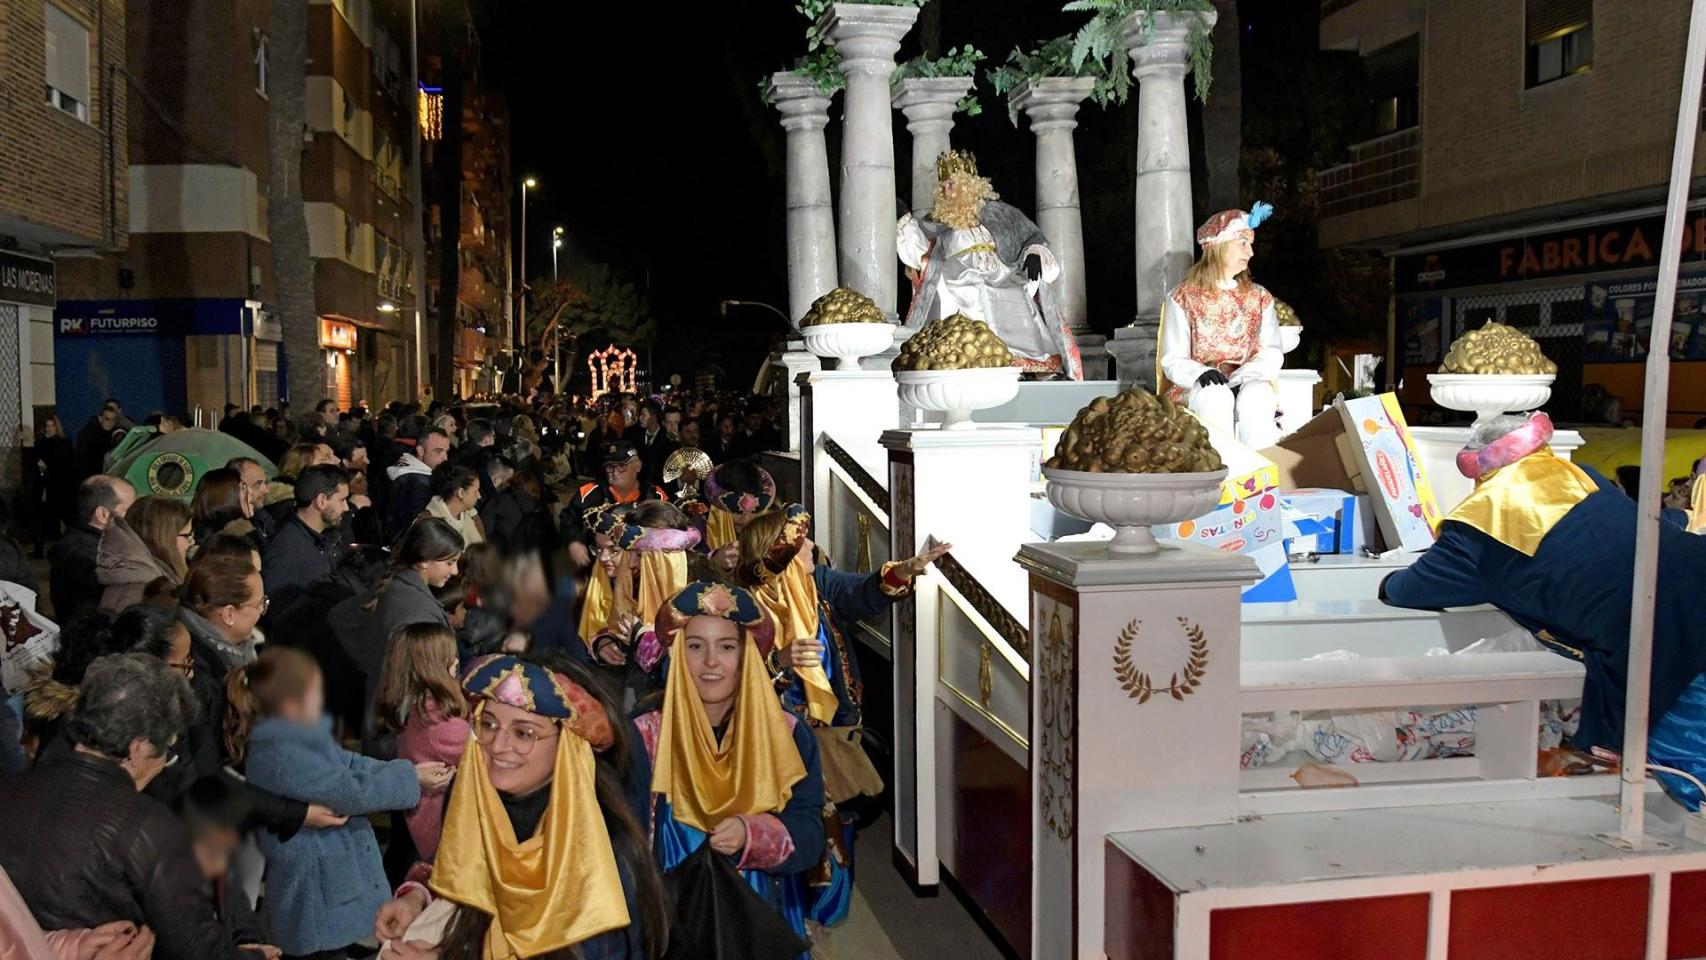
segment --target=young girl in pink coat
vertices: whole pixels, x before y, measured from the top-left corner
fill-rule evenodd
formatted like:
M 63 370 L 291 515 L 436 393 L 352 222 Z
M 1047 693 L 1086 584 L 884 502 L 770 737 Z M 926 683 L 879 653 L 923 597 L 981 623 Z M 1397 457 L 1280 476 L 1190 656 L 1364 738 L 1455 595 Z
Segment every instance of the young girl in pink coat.
M 457 677 L 458 653 L 454 631 L 437 623 L 415 623 L 396 628 L 389 640 L 374 708 L 377 727 L 396 734 L 398 756 L 416 762 L 439 761 L 455 770 L 470 738 L 469 709 Z M 439 843 L 445 792 L 423 794 L 419 806 L 405 815 L 405 821 L 422 860 L 431 860 Z

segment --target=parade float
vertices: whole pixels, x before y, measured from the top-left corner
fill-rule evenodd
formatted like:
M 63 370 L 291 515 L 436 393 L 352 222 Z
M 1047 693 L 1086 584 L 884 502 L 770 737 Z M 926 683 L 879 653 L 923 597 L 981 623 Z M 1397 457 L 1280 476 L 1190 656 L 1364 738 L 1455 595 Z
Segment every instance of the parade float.
M 1318 371 L 1286 367 L 1277 376 L 1279 442 L 1256 451 L 1151 392 L 1162 304 L 1191 261 L 1190 170 L 1166 158 L 1187 156 L 1183 84 L 1197 37 L 1214 17 L 1187 4 L 1137 3 L 1118 31 L 1139 83 L 1137 322 L 1107 342 L 1120 379 L 1012 380 L 1009 400 L 953 404 L 920 399 L 924 330 L 897 327 L 895 369 L 795 369 L 799 481 L 819 545 L 844 565 L 865 571 L 943 540 L 955 546 L 885 618 L 858 624 L 857 637 L 892 677 L 894 864 L 918 889 L 955 885 L 1015 954 L 1036 958 L 1655 958 L 1706 955 L 1706 830 L 1645 778 L 1645 724 L 1629 723 L 1623 763 L 1558 764 L 1558 746 L 1583 689 L 1584 667 L 1544 649 L 1495 607 L 1408 611 L 1379 601 L 1381 581 L 1429 549 L 1440 521 L 1470 489 L 1455 463 L 1470 427 L 1409 427 L 1390 393 L 1314 402 Z M 830 95 L 777 99 L 789 132 L 790 264 L 812 264 L 795 315 L 832 288 L 824 262 L 889 315 L 897 250 L 880 227 L 894 193 L 891 121 L 876 105 L 912 9 L 836 3 L 815 27 L 846 69 L 839 252 L 825 258 L 824 239 L 835 235 L 822 139 Z M 1438 381 L 1441 406 L 1479 415 L 1542 405 L 1555 367 L 1510 334 L 1472 331 Z M 1038 133 L 1038 180 L 1077 183 L 1069 141 L 1083 82 L 1038 108 L 1041 79 L 1029 79 L 1012 103 Z M 1656 543 L 1656 493 L 1642 490 L 1627 713 L 1645 717 Z M 1698 118 L 1699 82 L 1683 83 L 1677 169 L 1687 171 Z M 1668 359 L 1650 355 L 1646 423 L 1662 425 Z M 1696 82 L 1706 61 L 1706 2 L 1697 1 L 1687 67 Z M 1082 239 L 1047 236 L 1063 276 L 1082 276 Z M 1671 305 L 1680 232 L 1668 229 L 1659 310 Z M 955 309 L 976 322 L 982 290 L 958 290 Z M 1642 462 L 1657 465 L 1663 431 L 1649 425 Z M 1551 448 L 1567 459 L 1582 438 L 1558 430 Z M 1672 222 L 1683 208 L 1687 176 L 1676 178 L 1670 200 Z M 933 127 L 932 149 L 945 154 L 948 129 Z M 1068 286 L 1065 325 L 1078 327 Z

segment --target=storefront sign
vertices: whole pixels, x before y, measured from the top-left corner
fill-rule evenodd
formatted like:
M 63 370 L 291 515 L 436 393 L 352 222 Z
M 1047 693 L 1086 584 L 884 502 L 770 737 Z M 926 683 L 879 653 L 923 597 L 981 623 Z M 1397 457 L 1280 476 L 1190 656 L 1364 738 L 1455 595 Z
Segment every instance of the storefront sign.
M 8 251 L 0 251 L 0 300 L 31 305 L 54 306 L 57 298 L 54 261 L 26 256 Z
M 346 350 L 355 350 L 357 339 L 357 328 L 353 323 L 320 317 L 320 346 L 327 349 Z
M 152 300 L 96 300 L 59 302 L 54 309 L 55 337 L 120 336 L 164 334 L 174 336 L 240 334 L 246 301 L 238 299 L 156 299 Z
M 1492 242 L 1395 257 L 1395 286 L 1399 294 L 1483 286 L 1516 281 L 1555 278 L 1623 270 L 1656 267 L 1664 230 L 1664 216 L 1658 215 L 1632 220 L 1544 232 Z M 1690 211 L 1683 230 L 1683 262 L 1706 262 L 1706 211 Z
M 1585 362 L 1643 362 L 1653 343 L 1652 327 L 1657 281 L 1655 274 L 1634 280 L 1587 284 L 1584 293 L 1583 348 L 1582 357 Z M 1706 273 L 1679 275 L 1675 307 L 1668 337 L 1671 360 L 1706 360 L 1706 314 L 1701 313 L 1706 296 Z

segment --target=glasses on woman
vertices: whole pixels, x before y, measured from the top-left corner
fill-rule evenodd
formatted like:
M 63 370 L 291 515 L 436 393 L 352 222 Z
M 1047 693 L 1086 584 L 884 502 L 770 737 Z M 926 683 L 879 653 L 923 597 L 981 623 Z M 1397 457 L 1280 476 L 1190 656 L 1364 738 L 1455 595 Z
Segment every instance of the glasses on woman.
M 561 733 L 553 723 L 553 728 L 547 733 L 531 723 L 518 723 L 507 726 L 502 725 L 493 717 L 482 714 L 475 727 L 476 740 L 484 748 L 490 748 L 497 743 L 500 734 L 507 734 L 512 749 L 517 755 L 525 756 L 531 753 L 537 743 L 554 738 Z
M 185 541 L 187 546 L 194 546 L 196 542 L 196 538 L 192 529 L 182 531 L 177 534 L 178 539 Z
M 237 605 L 240 607 L 256 607 L 261 615 L 264 615 L 270 607 L 270 596 L 264 595 L 257 600 L 247 602 Z
M 174 661 L 170 660 L 166 661 L 167 665 L 178 672 L 187 679 L 193 679 L 195 672 L 195 664 L 193 658 L 182 661 Z

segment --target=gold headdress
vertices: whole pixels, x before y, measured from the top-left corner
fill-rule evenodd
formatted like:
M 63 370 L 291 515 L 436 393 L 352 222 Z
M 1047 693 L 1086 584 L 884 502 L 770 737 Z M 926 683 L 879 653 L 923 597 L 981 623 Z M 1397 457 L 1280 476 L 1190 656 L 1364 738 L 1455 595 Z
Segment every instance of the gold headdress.
M 937 184 L 933 197 L 930 219 L 956 229 L 968 229 L 977 225 L 984 201 L 1000 199 L 989 180 L 978 173 L 975 156 L 968 151 L 948 150 L 937 158 Z

